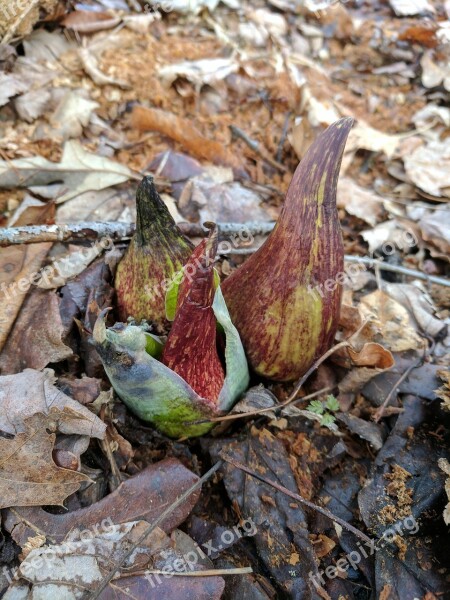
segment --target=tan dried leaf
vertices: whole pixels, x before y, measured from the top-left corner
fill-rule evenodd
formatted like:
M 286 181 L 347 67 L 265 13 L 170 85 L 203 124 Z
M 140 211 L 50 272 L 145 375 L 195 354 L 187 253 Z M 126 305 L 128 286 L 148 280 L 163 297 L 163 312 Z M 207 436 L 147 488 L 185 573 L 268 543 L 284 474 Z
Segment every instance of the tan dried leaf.
M 106 575 L 112 564 L 120 563 L 121 557 L 133 543 L 137 543 L 140 537 L 148 527 L 148 522 L 138 521 L 114 525 L 110 519 L 108 524 L 103 524 L 94 531 L 87 530 L 81 531 L 75 529 L 62 544 L 41 547 L 31 550 L 19 567 L 17 575 L 18 579 L 9 590 L 9 594 L 25 587 L 27 590 L 21 598 L 30 600 L 38 595 L 43 600 L 49 600 L 53 598 L 82 598 L 88 590 L 93 591 Z M 157 528 L 146 538 L 144 543 L 138 545 L 130 559 L 123 564 L 129 576 L 132 568 L 144 567 L 150 556 L 159 551 L 163 551 L 170 547 L 170 539 L 161 529 Z M 28 591 L 27 581 L 32 584 L 32 589 Z M 116 596 L 114 586 L 110 591 Z
M 437 372 L 437 373 L 443 383 L 443 385 L 435 391 L 437 397 L 443 401 L 442 407 L 449 411 L 450 411 L 450 370 L 441 370 Z
M 426 144 L 421 145 L 411 153 L 404 156 L 403 159 L 406 173 L 408 177 L 414 184 L 425 192 L 434 196 L 441 197 L 450 197 L 450 137 L 443 140 L 433 140 Z M 449 90 L 450 88 L 450 72 L 449 74 Z
M 47 429 L 54 430 L 54 413 L 47 415 L 38 413 L 24 420 L 25 432 L 19 433 L 12 439 L 0 438 L 0 508 L 21 506 L 61 505 L 68 496 L 78 490 L 83 481 L 89 481 L 89 477 L 81 473 L 57 467 L 52 458 L 52 453 L 56 437 L 54 433 L 47 433 Z
M 407 309 L 383 291 L 379 290 L 365 296 L 361 299 L 360 308 L 363 316 L 367 318 L 371 316 L 375 318 L 375 322 L 378 327 L 382 337 L 382 340 L 388 349 L 394 352 L 399 352 L 412 349 L 419 349 L 424 347 L 424 339 L 417 333 L 417 329 Z
M 0 377 L 0 430 L 12 434 L 26 431 L 24 420 L 36 414 L 49 415 L 52 409 L 57 409 L 60 417 L 57 421 L 58 431 L 62 433 L 83 435 L 103 439 L 106 429 L 106 425 L 88 409 L 59 390 L 53 385 L 55 380 L 54 372 L 48 368 L 43 372 L 27 369 L 21 373 Z
M 417 282 L 413 284 L 385 284 L 385 290 L 388 295 L 402 306 L 407 309 L 410 315 L 419 327 L 421 331 L 434 338 L 438 337 L 444 328 L 446 328 L 446 323 L 435 316 L 437 311 L 432 300 L 421 282 Z
M 58 199 L 58 203 L 64 202 L 87 191 L 100 190 L 127 181 L 132 174 L 128 167 L 104 157 L 86 151 L 78 141 L 70 140 L 65 143 L 62 158 L 58 164 L 39 156 L 28 158 L 21 158 L 9 161 L 0 160 L 0 186 L 10 190 L 23 186 L 25 181 L 27 186 L 34 186 L 37 192 L 39 187 L 63 180 L 66 192 Z
M 365 344 L 359 352 L 351 347 L 346 349 L 348 358 L 346 367 L 357 367 L 352 369 L 339 384 L 339 389 L 340 393 L 355 393 L 361 389 L 364 385 L 374 377 L 394 366 L 395 361 L 390 351 L 376 343 L 370 342 Z
M 443 209 L 428 211 L 421 217 L 418 223 L 423 239 L 426 241 L 432 256 L 446 260 L 450 260 L 450 211 L 445 207 Z
M 337 191 L 337 206 L 345 209 L 348 214 L 353 215 L 363 220 L 374 227 L 380 219 L 384 211 L 383 206 L 383 199 L 373 191 L 362 187 L 349 178 L 345 177 L 339 179 Z
M 52 244 L 46 243 L 32 244 L 25 246 L 11 246 L 2 249 L 0 261 L 0 351 L 5 344 L 11 329 L 30 287 L 30 279 L 40 268 L 46 255 Z
M 63 340 L 67 332 L 62 322 L 59 308 L 60 299 L 54 291 L 46 291 L 33 289 L 27 298 L 8 338 L 0 358 L 0 366 L 1 372 L 7 374 L 18 373 L 26 367 L 40 370 L 49 364 L 59 362 L 68 358 L 73 354 L 72 349 L 65 344 Z

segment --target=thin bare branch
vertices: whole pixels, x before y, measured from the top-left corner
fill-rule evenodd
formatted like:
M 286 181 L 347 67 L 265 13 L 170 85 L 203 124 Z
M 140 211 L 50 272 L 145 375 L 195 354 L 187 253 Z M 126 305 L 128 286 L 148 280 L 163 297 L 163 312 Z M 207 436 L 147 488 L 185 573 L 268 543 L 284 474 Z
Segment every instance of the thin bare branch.
M 104 237 L 108 237 L 114 241 L 129 239 L 135 231 L 135 223 L 107 222 L 80 222 L 71 224 L 40 225 L 5 228 L 0 229 L 0 247 L 12 245 L 45 242 L 76 242 L 94 240 Z M 445 278 L 431 275 L 410 268 L 394 265 L 367 257 L 345 255 L 345 262 L 356 263 L 366 265 L 370 268 L 376 267 L 382 270 L 393 272 L 450 288 L 450 280 Z M 274 222 L 248 222 L 246 223 L 218 223 L 220 239 L 225 239 L 229 235 L 238 234 L 244 231 L 248 235 L 268 235 L 274 227 Z M 208 232 L 201 224 L 182 222 L 177 225 L 185 236 L 192 237 L 204 237 Z M 258 249 L 254 247 L 240 248 L 236 247 L 222 254 L 248 255 L 253 253 Z
M 351 532 L 356 536 L 365 542 L 372 543 L 369 537 L 346 521 L 335 515 L 328 510 L 309 501 L 279 484 L 260 475 L 246 466 L 227 455 L 221 454 L 222 459 L 251 476 L 281 492 L 294 499 L 300 503 L 320 513 L 339 524 L 345 529 Z

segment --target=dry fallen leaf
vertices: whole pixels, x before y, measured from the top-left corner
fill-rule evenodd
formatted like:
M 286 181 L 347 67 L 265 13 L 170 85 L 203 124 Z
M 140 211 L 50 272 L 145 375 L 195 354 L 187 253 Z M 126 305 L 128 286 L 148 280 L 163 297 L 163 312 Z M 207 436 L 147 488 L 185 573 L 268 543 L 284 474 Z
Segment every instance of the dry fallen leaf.
M 429 194 L 439 197 L 443 196 L 450 197 L 450 137 L 443 140 L 435 140 L 421 146 L 411 153 L 403 157 L 404 164 L 407 175 L 412 182 L 421 189 Z
M 51 247 L 52 243 L 41 243 L 22 246 L 12 246 L 2 249 L 0 263 L 0 350 L 4 347 L 10 331 L 30 287 L 30 281 L 40 268 L 47 253 Z
M 68 252 L 53 262 L 53 269 L 52 273 L 44 273 L 36 283 L 36 287 L 42 289 L 54 289 L 64 286 L 69 280 L 83 272 L 101 253 L 113 243 L 105 237 L 101 244 L 97 243 L 87 248 L 79 249 L 79 246 L 68 246 Z
M 369 246 L 369 253 L 372 255 L 378 249 L 382 248 L 385 243 L 388 255 L 391 249 L 408 252 L 408 249 L 413 247 L 417 244 L 418 238 L 411 226 L 411 222 L 402 223 L 400 219 L 392 219 L 378 224 L 372 228 L 361 232 L 362 236 Z
M 45 186 L 51 183 L 64 181 L 65 193 L 57 200 L 59 204 L 88 191 L 99 190 L 127 181 L 133 174 L 127 167 L 109 159 L 86 151 L 78 141 L 70 140 L 65 143 L 62 158 L 59 163 L 54 163 L 40 156 L 16 159 L 11 161 L 0 160 L 0 188 L 13 189 L 23 186 L 25 181 L 26 186 L 33 186 L 37 193 L 39 186 Z
M 178 497 L 198 481 L 198 477 L 174 458 L 168 458 L 148 466 L 137 474 L 123 481 L 115 491 L 91 505 L 63 514 L 52 514 L 39 507 L 17 507 L 12 511 L 7 511 L 3 522 L 6 530 L 10 532 L 14 540 L 23 548 L 30 538 L 36 536 L 36 529 L 44 533 L 46 538 L 60 544 L 74 528 L 92 529 L 104 520 L 114 515 L 115 524 L 143 519 L 151 523 Z M 160 525 L 163 530 L 168 532 L 184 522 L 199 499 L 200 490 L 196 490 L 174 511 L 169 514 Z
M 21 118 L 30 123 L 54 108 L 52 104 L 52 97 L 59 93 L 59 88 L 53 85 L 53 81 L 64 71 L 61 61 L 62 56 L 76 46 L 62 35 L 59 31 L 49 32 L 43 29 L 39 29 L 26 38 L 23 42 L 25 56 L 19 56 L 14 65 L 13 74 L 26 82 L 26 90 L 14 100 L 14 107 Z
M 288 138 L 299 160 L 303 158 L 308 148 L 316 136 L 316 132 L 311 125 L 308 119 L 301 117 L 297 117 L 291 132 L 288 136 Z
M 91 100 L 83 96 L 79 91 L 69 90 L 62 97 L 50 118 L 50 128 L 44 130 L 45 136 L 42 130 L 38 136 L 52 139 L 56 138 L 64 140 L 81 137 L 83 131 L 83 127 L 87 126 L 90 120 L 92 112 L 99 106 L 98 103 Z
M 450 464 L 448 460 L 444 458 L 439 458 L 438 463 L 439 467 L 445 472 L 447 476 L 445 485 L 445 489 L 448 501 L 443 513 L 444 522 L 448 525 L 450 525 Z
M 413 349 L 419 349 L 424 347 L 424 340 L 417 332 L 416 327 L 410 314 L 405 307 L 381 290 L 378 290 L 363 297 L 360 304 L 360 309 L 364 317 L 374 316 L 382 337 L 383 342 L 390 351 L 397 352 Z
M 62 505 L 63 501 L 71 494 L 78 490 L 82 482 L 89 481 L 89 477 L 78 472 L 57 467 L 52 458 L 52 453 L 56 437 L 54 433 L 47 433 L 47 429 L 54 430 L 54 418 L 59 412 L 46 415 L 39 412 L 24 420 L 25 432 L 19 433 L 12 439 L 0 438 L 0 508 L 16 506 Z
M 171 10 L 183 14 L 196 14 L 200 12 L 203 8 L 207 8 L 209 11 L 213 11 L 219 4 L 219 0 L 190 0 L 188 3 L 184 0 L 171 0 Z M 237 0 L 225 0 L 224 4 L 231 8 L 238 8 L 237 4 Z M 158 6 L 160 5 L 154 0 L 149 4 L 155 4 Z
M 21 593 L 24 600 L 38 597 L 42 600 L 50 600 L 56 598 L 83 598 L 87 592 L 93 591 L 110 569 L 112 564 L 118 563 L 131 544 L 138 542 L 148 525 L 146 521 L 138 521 L 116 525 L 110 520 L 98 526 L 95 532 L 88 531 L 89 535 L 85 532 L 75 529 L 61 545 L 42 546 L 31 551 L 19 566 L 17 575 L 18 581 L 14 582 L 7 593 L 11 597 Z M 130 559 L 123 564 L 128 575 L 134 569 L 143 569 L 153 553 L 170 548 L 170 540 L 162 530 L 157 528 L 138 546 Z M 115 597 L 115 586 L 113 582 L 110 591 Z M 31 583 L 31 590 L 26 582 Z
M 94 54 L 89 47 L 81 47 L 78 51 L 79 56 L 85 71 L 90 77 L 94 83 L 100 86 L 109 85 L 115 85 L 124 89 L 128 89 L 131 87 L 127 82 L 116 79 L 104 73 L 99 69 L 97 57 Z
M 450 411 L 450 370 L 440 370 L 438 372 L 439 378 L 443 381 L 442 386 L 435 391 L 437 397 L 443 401 L 442 406 L 448 411 Z
M 45 291 L 34 288 L 26 299 L 9 335 L 0 358 L 0 371 L 4 374 L 18 373 L 26 367 L 38 369 L 42 369 L 50 363 L 60 362 L 72 356 L 73 352 L 63 341 L 68 332 L 62 321 L 60 313 L 60 297 L 53 291 Z
M 61 23 L 61 25 L 71 30 L 83 33 L 94 33 L 101 30 L 113 28 L 120 23 L 121 19 L 119 16 L 115 16 L 107 12 L 99 11 L 75 10 L 65 16 Z
M 10 98 L 14 97 L 20 93 L 25 92 L 28 88 L 28 84 L 23 80 L 21 76 L 13 73 L 9 74 L 2 72 L 0 74 L 0 106 L 3 106 L 9 102 Z
M 261 202 L 261 197 L 254 191 L 245 187 L 238 182 L 229 181 L 225 182 L 215 180 L 206 174 L 191 178 L 185 186 L 179 200 L 178 205 L 182 215 L 192 221 L 198 221 L 202 223 L 207 221 L 245 223 L 250 221 L 261 222 L 271 221 L 273 217 L 264 207 Z M 231 179 L 232 174 L 230 169 Z
M 430 245 L 430 252 L 432 256 L 443 259 L 450 260 L 450 208 L 446 207 L 444 208 L 426 212 L 420 219 L 418 223 L 423 239 Z
M 90 221 L 112 221 L 135 222 L 136 218 L 135 202 L 133 196 L 133 189 L 123 190 L 119 190 L 114 187 L 97 191 L 90 191 L 82 193 L 76 197 L 62 204 L 58 205 L 56 215 L 56 223 L 63 224 L 77 222 L 81 220 Z
M 383 152 L 389 159 L 393 156 L 401 138 L 400 136 L 396 135 L 387 134 L 372 127 L 362 119 L 359 119 L 350 132 L 346 146 L 346 153 L 361 149 L 365 149 L 374 152 Z
M 435 52 L 431 49 L 425 51 L 421 59 L 422 75 L 422 83 L 424 87 L 429 88 L 437 87 L 442 84 L 448 92 L 450 89 L 450 68 L 448 58 L 442 61 L 435 59 Z
M 375 226 L 384 212 L 383 205 L 383 199 L 374 192 L 360 186 L 348 177 L 339 178 L 337 192 L 337 206 L 345 209 L 348 214 L 353 215 L 365 221 L 371 226 Z
M 43 202 L 27 194 L 22 201 L 11 217 L 8 222 L 8 227 L 15 227 L 32 225 L 37 224 L 51 224 L 54 222 L 55 212 L 55 205 L 51 202 Z
M 238 71 L 239 65 L 236 61 L 226 58 L 217 58 L 213 59 L 203 59 L 195 61 L 187 61 L 162 67 L 158 71 L 159 76 L 166 85 L 170 85 L 179 77 L 185 78 L 193 83 L 199 88 L 203 85 L 213 85 L 217 82 L 222 80 L 230 74 Z
M 56 379 L 52 370 L 48 369 L 42 372 L 31 369 L 26 369 L 21 373 L 0 377 L 0 430 L 7 433 L 12 434 L 25 431 L 24 420 L 38 413 L 48 415 L 52 409 L 58 409 L 64 417 L 58 421 L 58 432 L 66 434 L 76 434 L 103 439 L 107 427 L 98 417 L 85 407 L 62 392 L 54 384 Z
M 379 344 L 372 342 L 367 342 L 359 351 L 351 347 L 345 349 L 341 356 L 345 353 L 348 356 L 343 360 L 339 356 L 339 364 L 343 365 L 351 369 L 339 384 L 339 389 L 340 393 L 356 394 L 365 384 L 376 376 L 393 367 L 395 363 L 395 361 L 390 351 Z
M 436 312 L 436 308 L 424 287 L 422 283 L 417 282 L 414 284 L 386 284 L 385 289 L 386 293 L 403 307 L 407 309 L 419 327 L 421 331 L 433 338 L 437 338 L 446 327 L 445 322 L 435 316 Z
M 424 13 L 434 13 L 435 11 L 434 7 L 426 0 L 389 0 L 389 3 L 393 9 L 396 15 L 401 16 L 409 16 L 418 15 Z

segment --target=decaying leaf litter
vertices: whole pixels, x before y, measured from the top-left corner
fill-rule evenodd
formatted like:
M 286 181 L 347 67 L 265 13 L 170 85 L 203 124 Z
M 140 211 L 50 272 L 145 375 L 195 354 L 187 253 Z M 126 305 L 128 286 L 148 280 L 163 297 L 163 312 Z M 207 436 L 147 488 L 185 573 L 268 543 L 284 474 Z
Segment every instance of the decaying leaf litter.
M 0 207 L 3 228 L 41 226 L 39 244 L 12 244 L 1 249 L 0 400 L 2 407 L 1 497 L 2 505 L 1 586 L 6 598 L 102 597 L 299 598 L 440 598 L 448 591 L 448 485 L 449 314 L 448 273 L 450 180 L 448 174 L 450 10 L 446 2 L 234 2 L 175 2 L 168 7 L 121 0 L 73 4 L 46 0 L 22 8 L 0 3 L 1 65 Z M 228 237 L 225 224 L 274 223 L 295 168 L 319 133 L 342 116 L 356 118 L 343 155 L 337 199 L 347 258 L 366 262 L 348 262 L 336 351 L 316 367 L 293 398 L 293 385 L 251 377 L 251 389 L 208 435 L 190 440 L 170 440 L 128 411 L 112 390 L 91 336 L 99 311 L 115 305 L 114 274 L 128 243 L 126 238 L 102 245 L 88 226 L 85 239 L 51 243 L 45 236 L 54 223 L 69 227 L 80 222 L 136 222 L 135 191 L 143 175 L 150 175 L 176 223 L 221 223 L 218 269 L 222 279 L 234 272 L 264 240 L 261 229 L 249 227 L 246 239 Z M 361 532 L 359 536 L 332 518 L 287 496 L 279 486 L 327 510 Z M 225 461 L 199 490 L 198 478 L 220 459 Z M 198 486 L 158 523 L 175 499 Z M 238 470 L 239 462 L 265 481 Z M 163 577 L 176 563 L 182 573 Z M 403 267 L 420 273 L 419 278 L 401 273 Z

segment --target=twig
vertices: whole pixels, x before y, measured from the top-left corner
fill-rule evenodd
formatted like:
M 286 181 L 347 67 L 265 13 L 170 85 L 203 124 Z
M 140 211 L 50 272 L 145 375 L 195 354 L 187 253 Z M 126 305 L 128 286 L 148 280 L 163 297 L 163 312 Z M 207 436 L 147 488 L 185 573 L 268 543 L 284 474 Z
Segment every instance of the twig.
M 400 266 L 394 265 L 377 260 L 372 259 L 368 257 L 362 257 L 347 255 L 345 255 L 345 261 L 350 262 L 364 264 L 368 265 L 370 267 L 377 265 L 381 270 L 399 273 L 419 279 L 445 286 L 450 288 L 450 280 L 440 277 L 429 275 L 420 271 Z
M 286 139 L 289 126 L 289 122 L 291 117 L 291 111 L 288 111 L 286 115 L 284 124 L 276 155 L 276 162 L 280 162 L 282 158 L 283 147 Z
M 135 550 L 164 520 L 168 516 L 179 506 L 195 491 L 215 473 L 222 465 L 223 461 L 219 460 L 212 468 L 178 498 L 149 525 L 141 536 L 130 547 L 127 551 L 115 565 L 113 569 L 103 578 L 99 586 L 88 596 L 89 600 L 95 600 L 99 597 L 121 567 L 124 562 L 132 555 Z
M 283 172 L 287 172 L 287 168 L 282 164 L 277 161 L 271 157 L 267 150 L 257 141 L 252 139 L 241 129 L 234 125 L 230 125 L 230 129 L 233 135 L 237 138 L 241 139 L 246 143 L 249 148 L 257 154 L 266 162 L 278 170 Z
M 400 385 L 406 380 L 410 373 L 422 363 L 423 363 L 425 356 L 422 356 L 413 364 L 409 366 L 397 381 L 390 391 L 386 398 L 374 414 L 372 418 L 376 423 L 380 421 L 384 414 L 386 408 L 394 395 L 397 391 Z
M 214 422 L 214 423 L 218 422 L 234 420 L 258 415 L 264 413 L 281 409 L 283 409 L 281 404 L 241 413 L 231 414 L 213 418 L 208 420 L 199 420 L 185 423 L 188 425 L 194 425 Z M 297 399 L 293 402 L 301 402 L 313 399 L 332 390 L 334 386 L 328 386 L 306 396 Z
M 335 515 L 328 510 L 313 503 L 275 482 L 262 476 L 231 457 L 222 453 L 221 458 L 235 467 L 243 471 L 249 475 L 268 485 L 294 499 L 308 507 L 336 522 L 344 528 L 365 542 L 371 543 L 371 539 L 363 533 L 346 521 Z
M 240 568 L 232 568 L 212 569 L 200 571 L 178 572 L 174 571 L 170 571 L 170 576 L 191 577 L 221 576 L 222 575 L 235 575 L 251 573 L 254 571 L 251 567 L 242 567 Z M 167 575 L 167 570 L 153 569 L 146 569 L 144 574 L 158 574 Z M 136 575 L 136 573 L 132 573 L 132 575 Z
M 109 222 L 79 222 L 71 224 L 40 225 L 15 227 L 0 229 L 0 247 L 18 244 L 27 244 L 41 242 L 67 242 L 92 240 L 103 237 L 110 237 L 113 241 L 130 238 L 135 233 L 135 223 Z M 271 232 L 275 223 L 267 222 L 250 222 L 246 223 L 217 223 L 221 235 L 239 234 L 244 231 L 253 235 L 264 235 Z M 183 222 L 178 224 L 183 234 L 192 237 L 203 237 L 207 235 L 207 230 L 200 224 Z
M 113 241 L 117 241 L 130 238 L 135 231 L 135 223 L 107 222 L 80 222 L 71 224 L 25 226 L 0 229 L 0 247 L 19 244 L 26 244 L 42 242 L 70 242 L 94 240 L 103 237 L 110 237 Z M 382 270 L 398 273 L 450 288 L 450 280 L 405 267 L 393 265 L 367 257 L 344 255 L 345 262 L 365 264 L 371 267 L 376 265 Z M 223 237 L 244 232 L 253 236 L 270 234 L 274 226 L 274 222 L 248 222 L 246 223 L 218 223 L 219 235 Z M 201 224 L 182 222 L 177 225 L 185 236 L 192 237 L 204 237 L 208 232 Z M 253 254 L 258 248 L 237 248 L 223 254 Z

